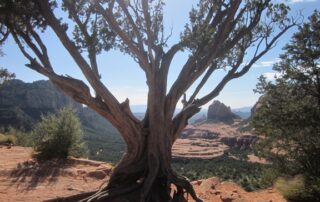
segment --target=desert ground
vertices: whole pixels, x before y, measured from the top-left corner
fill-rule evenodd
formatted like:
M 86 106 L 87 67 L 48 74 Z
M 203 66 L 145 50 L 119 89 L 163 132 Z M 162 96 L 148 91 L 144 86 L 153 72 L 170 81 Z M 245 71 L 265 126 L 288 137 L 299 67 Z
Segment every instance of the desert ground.
M 0 202 L 38 202 L 72 195 L 95 190 L 99 188 L 103 183 L 107 182 L 112 171 L 112 165 L 102 162 L 73 158 L 71 157 L 64 161 L 52 161 L 41 163 L 32 158 L 32 149 L 23 147 L 13 146 L 14 147 L 0 146 Z M 220 182 L 218 178 L 213 177 L 209 179 L 200 180 L 192 182 L 198 195 L 206 202 L 286 202 L 281 195 L 271 188 L 255 192 L 247 192 L 234 183 L 228 182 Z M 188 201 L 194 201 L 188 195 Z

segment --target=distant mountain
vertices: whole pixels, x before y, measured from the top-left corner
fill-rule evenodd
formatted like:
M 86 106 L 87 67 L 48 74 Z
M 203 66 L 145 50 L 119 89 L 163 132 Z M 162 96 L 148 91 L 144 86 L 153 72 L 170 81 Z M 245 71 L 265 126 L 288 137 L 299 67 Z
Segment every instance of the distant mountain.
M 73 100 L 65 95 L 59 90 L 49 81 L 36 81 L 32 83 L 25 83 L 20 80 L 13 80 L 0 87 L 0 125 L 5 128 L 12 126 L 21 129 L 30 130 L 36 122 L 40 120 L 41 116 L 50 113 L 54 113 L 58 111 L 61 107 L 69 106 L 73 108 L 78 109 L 82 108 L 82 105 L 73 101 Z
M 245 119 L 249 118 L 251 116 L 251 112 L 252 106 L 249 106 L 245 107 L 232 109 L 232 112 L 236 114 L 242 118 Z
M 146 112 L 147 106 L 148 105 L 131 105 L 130 108 L 133 113 L 142 114 L 144 114 Z
M 41 116 L 50 113 L 55 113 L 60 109 L 68 106 L 74 108 L 81 122 L 85 134 L 84 138 L 90 150 L 90 158 L 98 160 L 105 160 L 113 162 L 117 161 L 121 157 L 121 153 L 125 150 L 125 145 L 118 132 L 108 121 L 94 111 L 74 101 L 57 88 L 49 81 L 42 80 L 31 83 L 26 83 L 20 80 L 13 80 L 0 87 L 0 127 L 5 128 L 12 127 L 27 131 L 31 130 L 36 123 L 41 119 Z

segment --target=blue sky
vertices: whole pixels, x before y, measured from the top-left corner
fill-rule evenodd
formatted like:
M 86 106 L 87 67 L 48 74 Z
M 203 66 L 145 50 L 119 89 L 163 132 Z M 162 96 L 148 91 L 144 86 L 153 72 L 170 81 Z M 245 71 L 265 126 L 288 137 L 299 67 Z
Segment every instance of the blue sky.
M 121 102 L 129 98 L 131 105 L 141 105 L 146 104 L 147 88 L 145 78 L 143 73 L 135 62 L 128 56 L 116 51 L 111 51 L 98 56 L 98 62 L 102 76 L 102 81 Z M 218 99 L 233 108 L 237 108 L 247 106 L 252 106 L 258 99 L 259 95 L 253 93 L 258 77 L 263 74 L 272 80 L 273 75 L 272 66 L 278 59 L 279 55 L 282 51 L 281 48 L 290 40 L 290 36 L 297 30 L 292 28 L 286 35 L 282 37 L 275 48 L 256 63 L 249 73 L 239 79 L 231 81 L 224 89 L 216 99 Z M 168 34 L 172 30 L 172 36 L 169 41 L 170 45 L 178 40 L 180 33 L 188 19 L 188 13 L 191 7 L 196 4 L 196 0 L 165 0 L 166 4 L 164 13 L 165 21 L 165 28 Z M 46 78 L 24 66 L 27 62 L 18 49 L 12 39 L 9 39 L 2 48 L 5 55 L 0 58 L 0 67 L 5 67 L 10 71 L 15 73 L 18 79 L 28 82 Z M 50 29 L 43 34 L 49 53 L 53 65 L 58 73 L 70 75 L 79 79 L 84 79 L 77 67 Z M 290 0 L 286 1 L 291 7 L 291 14 L 295 15 L 298 11 L 302 12 L 306 19 L 312 13 L 314 9 L 320 9 L 320 0 Z M 169 74 L 169 85 L 172 84 L 178 72 L 186 58 L 186 54 L 181 53 L 174 59 L 172 69 Z M 209 90 L 210 84 L 214 84 L 224 73 L 221 69 L 214 77 L 210 79 L 208 87 L 204 88 L 203 93 Z

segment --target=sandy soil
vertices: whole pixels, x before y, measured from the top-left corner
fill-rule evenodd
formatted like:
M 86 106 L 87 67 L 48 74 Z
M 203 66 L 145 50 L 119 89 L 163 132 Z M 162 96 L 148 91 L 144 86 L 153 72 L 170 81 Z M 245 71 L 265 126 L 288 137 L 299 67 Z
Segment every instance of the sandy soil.
M 32 148 L 14 147 L 7 149 L 7 147 L 2 146 L 0 149 L 0 201 L 3 202 L 17 202 L 21 201 L 26 202 L 35 202 L 58 197 L 72 195 L 84 192 L 96 190 L 104 182 L 108 179 L 108 175 L 111 171 L 112 166 L 108 164 L 100 162 L 96 162 L 83 159 L 79 159 L 70 158 L 63 162 L 52 162 L 41 164 L 36 163 L 31 157 L 32 152 Z
M 266 190 L 263 190 L 255 192 L 247 192 L 237 185 L 233 183 L 229 182 L 220 182 L 218 178 L 209 178 L 211 179 L 199 180 L 193 183 L 193 185 L 200 198 L 207 202 L 286 202 L 286 200 L 275 190 L 271 188 Z M 189 201 L 194 201 L 190 199 Z
M 107 180 L 111 172 L 112 166 L 106 163 L 81 159 L 70 158 L 63 162 L 38 163 L 31 158 L 32 151 L 30 148 L 16 147 L 8 148 L 4 146 L 0 146 L 0 202 L 36 202 L 54 198 L 72 195 L 95 190 Z M 206 202 L 285 202 L 282 196 L 273 189 L 264 190 L 257 192 L 248 193 L 234 183 L 226 182 L 220 182 L 216 177 L 204 180 L 199 180 L 193 183 L 195 189 L 198 195 Z M 194 201 L 188 195 L 189 202 Z

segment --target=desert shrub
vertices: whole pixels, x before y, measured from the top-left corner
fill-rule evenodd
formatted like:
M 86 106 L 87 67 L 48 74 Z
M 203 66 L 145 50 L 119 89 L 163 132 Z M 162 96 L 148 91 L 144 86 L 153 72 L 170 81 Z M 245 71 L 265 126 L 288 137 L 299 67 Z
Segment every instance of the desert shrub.
M 32 133 L 25 132 L 17 129 L 15 128 L 10 127 L 5 134 L 11 135 L 15 137 L 16 139 L 15 143 L 14 144 L 19 146 L 28 147 L 32 147 L 34 143 L 34 139 L 32 135 Z
M 17 138 L 13 135 L 8 135 L 0 134 L 0 144 L 3 143 L 9 143 L 16 144 Z
M 69 155 L 78 157 L 86 155 L 86 151 L 82 136 L 83 136 L 79 119 L 77 117 L 72 110 L 73 109 L 65 108 L 59 111 L 58 114 L 51 114 L 41 118 L 43 119 L 38 123 L 33 131 L 34 143 L 34 148 L 37 153 L 37 157 L 41 159 L 65 158 Z
M 262 170 L 260 178 L 260 182 L 259 183 L 262 188 L 265 188 L 273 186 L 273 185 L 277 179 L 280 175 L 279 171 L 277 169 L 271 168 L 270 167 Z
M 312 197 L 307 186 L 306 187 L 305 179 L 302 175 L 298 175 L 292 178 L 284 178 L 282 177 L 277 179 L 275 183 L 275 187 L 284 197 L 290 201 L 296 202 L 309 201 L 314 201 L 310 199 L 312 198 Z

